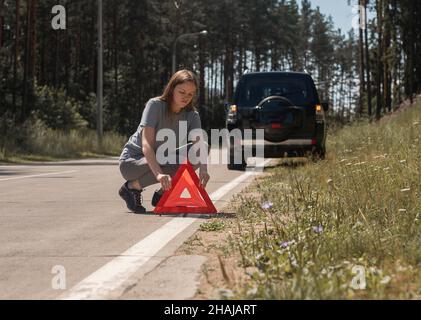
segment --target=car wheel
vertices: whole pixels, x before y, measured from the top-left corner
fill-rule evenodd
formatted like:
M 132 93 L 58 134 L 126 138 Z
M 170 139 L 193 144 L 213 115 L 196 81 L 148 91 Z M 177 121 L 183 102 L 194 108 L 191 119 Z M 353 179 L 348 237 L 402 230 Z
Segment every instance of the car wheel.
M 245 171 L 245 170 L 247 166 L 247 164 L 228 164 L 227 166 L 228 170 L 235 171 Z
M 321 160 L 325 160 L 326 150 L 326 148 L 324 147 L 318 147 L 313 150 L 311 155 L 313 163 Z
M 244 160 L 244 149 L 241 150 L 242 159 L 242 163 L 235 163 L 234 151 L 235 150 L 231 149 L 229 159 L 228 165 L 227 166 L 228 170 L 243 171 L 244 171 L 247 166 L 247 162 L 245 158 Z

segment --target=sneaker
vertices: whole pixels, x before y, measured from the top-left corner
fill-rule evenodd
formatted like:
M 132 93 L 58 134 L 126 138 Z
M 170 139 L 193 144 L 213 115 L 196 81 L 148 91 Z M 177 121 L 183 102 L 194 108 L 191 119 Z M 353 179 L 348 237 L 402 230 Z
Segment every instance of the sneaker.
M 120 197 L 126 202 L 127 208 L 131 211 L 135 213 L 145 213 L 146 209 L 142 206 L 142 197 L 141 193 L 142 191 L 131 189 L 128 188 L 128 182 L 127 182 L 120 188 L 119 193 Z
M 162 188 L 160 189 L 155 191 L 151 202 L 152 206 L 156 207 L 160 200 L 163 194 L 163 192 Z

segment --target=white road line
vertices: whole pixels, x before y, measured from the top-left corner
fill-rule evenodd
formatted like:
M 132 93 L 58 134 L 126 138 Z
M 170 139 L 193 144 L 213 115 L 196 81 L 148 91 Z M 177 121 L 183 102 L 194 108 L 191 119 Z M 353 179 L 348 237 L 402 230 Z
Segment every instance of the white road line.
M 171 240 L 197 220 L 196 218 L 175 218 L 139 242 L 86 278 L 79 283 L 58 299 L 67 300 L 98 299 L 106 299 L 109 294 L 120 286 L 143 265 L 151 259 L 158 252 L 168 244 Z
M 57 175 L 73 173 L 78 172 L 75 170 L 71 170 L 73 171 L 67 171 L 50 173 L 40 174 L 34 175 L 22 176 L 10 178 L 0 179 L 0 181 L 6 181 L 22 179 L 28 178 L 32 178 L 46 176 Z
M 67 292 L 58 298 L 62 300 L 106 299 L 110 293 L 118 288 L 143 265 L 151 259 L 173 239 L 199 219 L 195 218 L 173 218 L 171 221 L 161 227 L 117 257 L 77 284 Z M 246 172 L 232 181 L 211 194 L 210 197 L 213 201 L 217 201 L 242 182 L 251 176 L 257 174 L 254 172 Z M 270 161 L 266 160 L 265 165 Z

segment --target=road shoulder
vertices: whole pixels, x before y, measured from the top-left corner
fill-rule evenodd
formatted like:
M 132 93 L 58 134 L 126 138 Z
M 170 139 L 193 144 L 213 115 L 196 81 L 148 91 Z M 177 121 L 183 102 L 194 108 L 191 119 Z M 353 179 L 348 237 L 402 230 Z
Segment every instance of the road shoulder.
M 236 251 L 234 255 L 227 253 L 226 248 L 231 235 L 238 232 L 238 228 L 241 223 L 238 219 L 235 211 L 241 202 L 241 197 L 250 197 L 257 196 L 256 187 L 269 173 L 266 172 L 259 176 L 242 191 L 240 195 L 234 195 L 229 203 L 222 210 L 222 215 L 209 221 L 203 222 L 198 229 L 175 253 L 175 255 L 196 257 L 201 256 L 206 258 L 206 261 L 197 272 L 197 289 L 194 295 L 188 299 L 199 300 L 219 299 L 230 296 L 231 290 L 236 287 L 247 281 L 247 274 L 251 270 L 245 270 L 240 266 L 241 258 L 240 252 Z

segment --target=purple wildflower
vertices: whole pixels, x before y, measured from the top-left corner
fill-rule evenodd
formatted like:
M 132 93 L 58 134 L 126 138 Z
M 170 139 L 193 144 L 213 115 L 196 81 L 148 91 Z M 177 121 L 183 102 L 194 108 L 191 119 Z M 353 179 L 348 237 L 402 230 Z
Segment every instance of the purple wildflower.
M 263 209 L 266 210 L 270 209 L 273 205 L 273 203 L 268 201 L 267 201 L 265 202 L 261 205 L 262 210 Z
M 281 244 L 282 249 L 283 248 L 287 248 L 290 244 L 290 242 L 284 242 L 282 243 Z
M 315 226 L 314 228 L 313 226 L 313 230 L 315 233 L 319 233 L 319 234 L 323 232 L 323 227 L 321 226 Z

